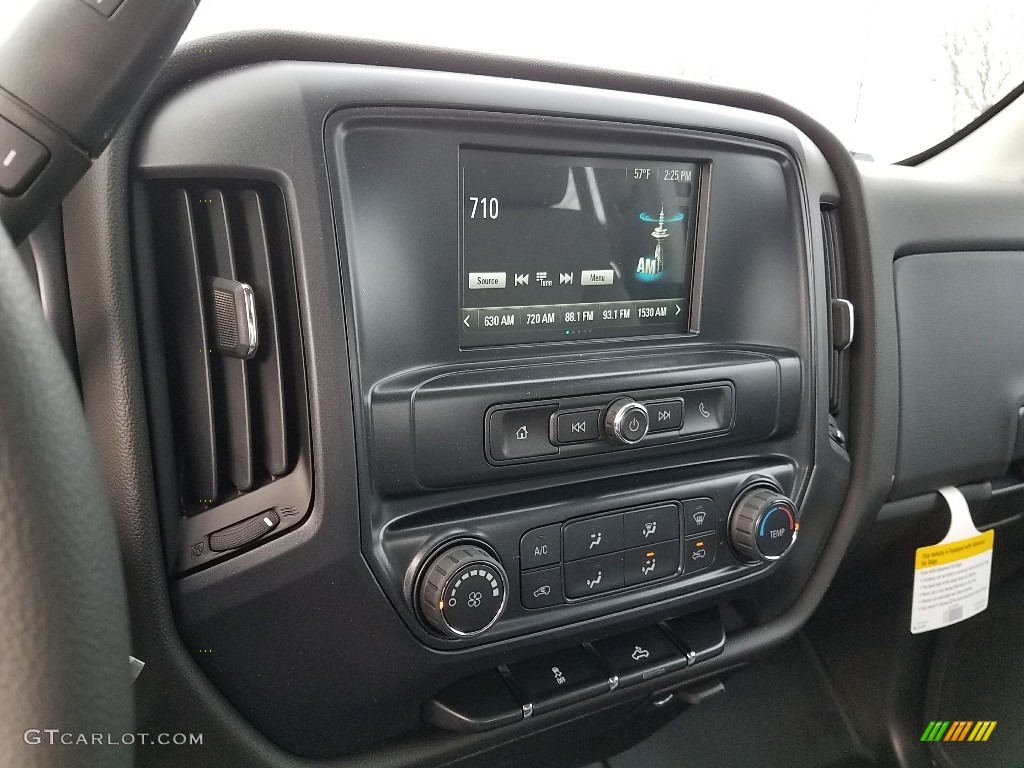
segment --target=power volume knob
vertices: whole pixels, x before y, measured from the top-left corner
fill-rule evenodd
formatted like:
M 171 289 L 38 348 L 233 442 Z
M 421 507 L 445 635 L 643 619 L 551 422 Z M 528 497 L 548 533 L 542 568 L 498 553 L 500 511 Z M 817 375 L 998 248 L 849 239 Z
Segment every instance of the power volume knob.
M 649 415 L 645 406 L 630 398 L 620 398 L 612 403 L 605 412 L 604 423 L 605 435 L 609 442 L 615 445 L 632 445 L 643 439 L 647 434 L 649 426 Z
M 777 560 L 787 552 L 795 541 L 799 526 L 795 506 L 790 499 L 771 488 L 758 486 L 750 489 L 741 495 L 734 505 L 729 519 L 729 533 L 731 546 L 739 558 L 749 563 L 756 563 Z
M 448 637 L 468 637 L 480 634 L 492 626 L 501 616 L 506 606 L 508 589 L 506 574 L 499 562 L 481 547 L 471 544 L 462 544 L 445 548 L 428 562 L 419 581 L 418 600 L 422 616 L 433 629 Z

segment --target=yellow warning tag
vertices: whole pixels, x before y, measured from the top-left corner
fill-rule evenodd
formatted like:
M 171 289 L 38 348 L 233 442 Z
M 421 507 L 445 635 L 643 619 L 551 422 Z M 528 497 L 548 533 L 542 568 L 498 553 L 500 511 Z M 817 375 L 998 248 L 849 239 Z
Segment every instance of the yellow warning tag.
M 994 540 L 994 530 L 989 530 L 975 537 L 948 544 L 940 544 L 919 548 L 916 552 L 916 560 L 915 569 L 919 570 L 944 565 L 965 559 L 992 549 Z
M 944 488 L 940 490 L 949 505 L 952 519 L 949 534 L 938 544 L 920 548 L 916 551 L 911 626 L 911 632 L 915 634 L 942 628 L 974 616 L 987 608 L 989 592 L 994 538 L 994 530 L 979 533 L 974 526 L 966 500 L 957 488 Z

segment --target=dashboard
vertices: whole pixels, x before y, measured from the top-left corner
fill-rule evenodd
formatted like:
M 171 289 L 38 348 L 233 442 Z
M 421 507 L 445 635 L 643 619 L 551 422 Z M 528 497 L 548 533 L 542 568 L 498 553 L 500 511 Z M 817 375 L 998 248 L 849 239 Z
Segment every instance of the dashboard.
M 803 134 L 781 119 L 734 108 L 492 78 L 327 64 L 274 63 L 222 73 L 173 96 L 156 110 L 141 131 L 134 161 L 141 333 L 159 353 L 146 365 L 162 520 L 175 533 L 169 574 L 179 630 L 204 670 L 245 717 L 287 750 L 315 758 L 343 754 L 431 728 L 459 733 L 494 731 L 576 705 L 631 700 L 698 675 L 730 646 L 727 637 L 781 613 L 810 572 L 836 521 L 850 471 L 842 436 L 845 342 L 835 331 L 852 330 L 835 211 L 841 196 L 825 160 Z M 208 124 L 250 125 L 250 141 L 190 129 L 199 114 Z M 260 339 L 257 355 L 244 343 L 255 325 Z
M 118 514 L 140 533 L 124 546 L 134 620 L 134 644 L 152 663 L 137 683 L 143 723 L 206 724 L 225 756 L 276 766 L 298 757 L 347 764 L 502 764 L 572 743 L 595 760 L 621 749 L 619 724 L 642 737 L 672 716 L 669 694 L 697 702 L 718 679 L 791 638 L 816 609 L 856 541 L 884 551 L 900 526 L 933 512 L 935 486 L 977 483 L 976 495 L 1012 494 L 1020 408 L 1016 364 L 985 345 L 985 324 L 962 320 L 998 286 L 1018 278 L 1020 193 L 1009 187 L 856 163 L 833 135 L 808 117 L 767 97 L 652 78 L 353 41 L 274 35 L 239 39 L 175 57 L 139 114 L 65 205 L 69 276 L 75 313 L 114 350 L 137 348 L 121 365 L 84 366 L 80 374 L 89 418 L 104 431 L 104 462 Z M 108 243 L 109 272 L 83 268 L 82 242 Z M 971 387 L 945 387 L 947 358 L 960 362 Z M 1016 316 L 997 327 L 1000 345 L 1016 345 Z

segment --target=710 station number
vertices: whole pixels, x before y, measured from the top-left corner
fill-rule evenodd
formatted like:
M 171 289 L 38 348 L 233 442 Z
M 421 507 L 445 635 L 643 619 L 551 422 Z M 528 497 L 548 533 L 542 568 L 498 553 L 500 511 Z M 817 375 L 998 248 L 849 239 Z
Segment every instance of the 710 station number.
M 487 219 L 497 219 L 499 215 L 499 201 L 497 197 L 484 197 L 470 196 L 468 199 L 471 206 L 470 217 L 474 219 L 478 218 Z

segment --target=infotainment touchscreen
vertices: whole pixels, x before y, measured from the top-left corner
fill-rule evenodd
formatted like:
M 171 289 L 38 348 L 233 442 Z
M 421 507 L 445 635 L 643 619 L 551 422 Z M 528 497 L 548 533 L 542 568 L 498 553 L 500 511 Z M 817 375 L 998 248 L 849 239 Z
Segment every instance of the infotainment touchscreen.
M 461 345 L 466 346 L 513 344 L 546 341 L 689 333 L 696 328 L 691 315 L 701 165 L 695 162 L 572 157 L 464 149 L 461 153 Z

